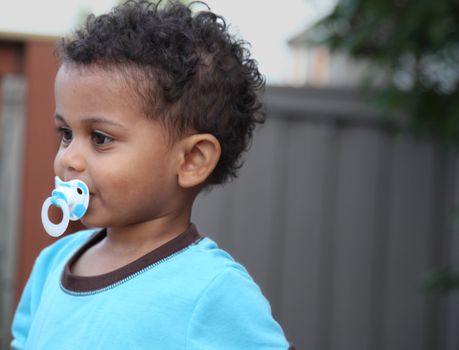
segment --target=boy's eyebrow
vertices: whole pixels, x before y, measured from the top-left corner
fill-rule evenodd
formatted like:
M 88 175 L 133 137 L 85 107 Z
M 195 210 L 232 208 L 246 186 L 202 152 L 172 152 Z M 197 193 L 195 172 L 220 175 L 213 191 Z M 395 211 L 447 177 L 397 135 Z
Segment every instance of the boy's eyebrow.
M 54 119 L 56 119 L 64 123 L 66 123 L 65 119 L 60 115 L 57 113 L 54 114 Z
M 121 128 L 125 128 L 124 126 L 118 123 L 108 119 L 100 117 L 90 117 L 85 119 L 84 120 L 83 118 L 82 123 L 87 124 L 107 124 Z M 54 117 L 54 118 L 62 122 L 66 123 L 65 119 L 59 114 L 55 112 Z

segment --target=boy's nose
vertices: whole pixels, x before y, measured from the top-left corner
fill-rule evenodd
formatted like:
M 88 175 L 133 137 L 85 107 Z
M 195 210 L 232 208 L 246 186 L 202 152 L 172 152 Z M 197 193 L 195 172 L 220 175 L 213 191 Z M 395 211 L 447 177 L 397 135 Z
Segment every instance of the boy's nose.
M 58 160 L 63 168 L 67 171 L 77 172 L 81 172 L 86 168 L 86 163 L 83 150 L 74 140 L 65 148 L 60 148 Z

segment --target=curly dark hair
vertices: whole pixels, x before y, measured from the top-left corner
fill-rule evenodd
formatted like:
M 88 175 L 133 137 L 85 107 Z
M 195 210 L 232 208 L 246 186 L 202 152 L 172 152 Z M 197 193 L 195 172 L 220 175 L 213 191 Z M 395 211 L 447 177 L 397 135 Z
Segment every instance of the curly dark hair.
M 210 133 L 218 139 L 222 152 L 218 164 L 206 183 L 208 185 L 221 184 L 237 176 L 237 171 L 242 165 L 241 153 L 248 149 L 256 123 L 263 123 L 265 117 L 258 93 L 264 86 L 265 82 L 247 48 L 247 43 L 230 35 L 224 19 L 209 10 L 193 13 L 190 7 L 174 1 L 164 4 L 145 1 L 129 1 L 100 16 L 89 15 L 85 25 L 70 37 L 62 39 L 56 48 L 56 53 L 61 62 L 87 66 L 92 65 L 109 69 L 119 69 L 124 75 L 132 90 L 140 96 L 145 114 L 149 117 L 161 121 L 173 137 L 179 137 L 191 132 Z

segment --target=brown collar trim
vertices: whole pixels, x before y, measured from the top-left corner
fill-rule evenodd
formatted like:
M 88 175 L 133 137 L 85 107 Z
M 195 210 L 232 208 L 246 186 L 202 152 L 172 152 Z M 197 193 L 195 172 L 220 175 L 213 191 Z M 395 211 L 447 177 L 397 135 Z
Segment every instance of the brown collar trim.
M 197 231 L 194 224 L 190 224 L 188 229 L 175 238 L 129 264 L 111 272 L 105 274 L 94 276 L 79 276 L 72 274 L 71 267 L 88 249 L 96 244 L 106 237 L 106 230 L 104 229 L 93 235 L 70 259 L 65 266 L 61 278 L 61 286 L 68 292 L 74 294 L 91 294 L 112 287 L 123 282 L 142 270 L 182 250 L 195 242 L 201 237 Z

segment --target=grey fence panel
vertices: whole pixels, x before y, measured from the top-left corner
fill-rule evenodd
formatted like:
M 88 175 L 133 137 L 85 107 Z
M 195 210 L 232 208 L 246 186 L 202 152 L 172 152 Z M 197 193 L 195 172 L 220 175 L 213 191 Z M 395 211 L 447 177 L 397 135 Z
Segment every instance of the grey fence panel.
M 429 345 L 429 334 L 432 330 L 426 329 L 427 298 L 420 290 L 420 278 L 431 266 L 429 255 L 429 235 L 433 235 L 432 228 L 433 199 L 434 184 L 433 177 L 434 153 L 431 146 L 407 140 L 398 140 L 394 154 L 393 175 L 393 184 L 391 194 L 388 239 L 386 289 L 385 328 L 385 348 L 397 350 L 408 349 L 432 349 Z
M 456 293 L 452 293 L 445 298 L 444 303 L 444 307 L 446 316 L 444 323 L 440 323 L 441 329 L 445 330 L 445 337 L 444 341 L 446 350 L 455 350 L 459 349 L 459 293 L 457 290 Z M 454 184 L 449 187 L 449 192 L 452 192 L 453 201 L 453 205 L 449 208 L 452 215 L 455 219 L 454 224 L 447 220 L 447 230 L 450 238 L 447 242 L 446 250 L 448 253 L 448 262 L 454 266 L 459 266 L 459 187 L 457 184 L 457 175 L 450 180 Z M 459 174 L 459 161 L 457 158 L 454 164 L 455 174 Z M 455 191 L 450 191 L 452 187 Z
M 339 135 L 338 154 L 338 169 L 335 180 L 338 184 L 335 201 L 337 206 L 335 218 L 329 218 L 336 221 L 335 230 L 334 250 L 330 252 L 334 257 L 334 265 L 331 301 L 333 312 L 331 322 L 331 349 L 369 349 L 371 342 L 370 338 L 372 321 L 371 306 L 372 271 L 375 224 L 377 215 L 378 189 L 381 174 L 379 154 L 382 136 L 380 132 L 370 129 L 360 127 L 342 128 Z
M 324 125 L 302 123 L 298 121 L 293 121 L 289 123 L 288 141 L 285 151 L 287 166 L 285 170 L 285 178 L 286 190 L 284 203 L 285 219 L 284 228 L 276 233 L 283 241 L 283 270 L 279 272 L 281 277 L 280 283 L 276 284 L 279 291 L 278 297 L 280 310 L 280 322 L 288 320 L 290 327 L 286 331 L 288 336 L 293 338 L 306 349 L 319 349 L 319 340 L 321 332 L 321 325 L 318 321 L 321 314 L 328 308 L 321 304 L 321 296 L 327 293 L 320 274 L 323 246 L 322 248 L 323 237 L 330 232 L 324 232 L 323 219 L 329 211 L 324 200 L 324 194 L 327 190 L 327 167 L 330 163 L 327 156 L 332 155 L 329 149 L 330 141 L 335 135 L 334 129 Z

